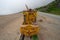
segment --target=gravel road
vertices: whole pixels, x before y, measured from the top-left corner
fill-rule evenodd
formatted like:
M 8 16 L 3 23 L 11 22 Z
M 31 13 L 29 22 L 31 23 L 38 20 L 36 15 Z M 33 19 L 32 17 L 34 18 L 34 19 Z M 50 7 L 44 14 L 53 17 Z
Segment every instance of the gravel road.
M 60 40 L 60 16 L 52 15 L 52 14 L 47 14 L 48 13 L 38 12 L 38 16 L 37 16 L 37 22 L 39 26 L 42 29 L 40 30 L 40 34 L 37 35 L 39 36 L 39 40 Z M 0 16 L 0 21 L 1 23 L 0 23 L 0 40 L 19 40 L 19 36 L 20 36 L 19 29 L 23 22 L 23 15 L 21 14 L 19 16 L 18 15 L 15 15 L 17 17 L 13 19 L 11 19 L 10 21 L 6 20 L 8 18 L 9 19 L 7 15 L 7 18 L 3 18 L 3 19 L 1 18 L 1 16 Z M 42 22 L 40 20 L 44 20 Z M 6 22 L 3 22 L 4 21 L 6 20 Z M 11 16 L 11 18 L 13 17 Z M 5 20 L 3 20 L 3 19 L 5 19 Z M 14 15 L 13 15 L 14 16 Z M 2 20 L 3 20 L 3 21 Z M 8 21 L 8 22 L 7 21 Z M 3 22 L 3 23 L 2 22 Z M 4 25 L 5 24 L 5 25 Z

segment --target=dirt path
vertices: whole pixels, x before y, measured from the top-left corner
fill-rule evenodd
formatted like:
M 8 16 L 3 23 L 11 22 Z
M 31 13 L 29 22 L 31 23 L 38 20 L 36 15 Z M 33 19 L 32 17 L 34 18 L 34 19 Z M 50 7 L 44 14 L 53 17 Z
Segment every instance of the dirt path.
M 48 15 L 41 12 L 38 13 L 37 22 L 41 29 L 40 32 L 39 36 L 40 40 L 42 36 L 42 39 L 47 40 L 60 40 L 60 17 Z M 20 37 L 19 30 L 19 29 L 21 25 L 23 22 L 23 17 L 22 16 L 20 17 L 15 19 L 11 21 L 7 24 L 6 22 L 5 24 L 7 25 L 3 25 L 4 28 L 1 28 L 0 26 L 0 40 L 19 40 L 19 35 Z M 42 21 L 44 22 L 40 22 L 40 19 L 44 20 Z
M 44 40 L 60 40 L 60 16 L 53 15 L 49 14 L 46 14 L 42 12 L 39 12 L 38 16 L 39 14 L 38 18 L 38 22 L 37 20 L 38 24 L 39 26 L 40 24 L 41 29 L 41 33 L 43 37 Z M 39 22 L 40 19 L 44 20 L 42 21 L 44 22 Z
M 19 40 L 19 38 L 18 38 L 20 34 L 19 35 L 19 31 L 20 25 L 21 25 L 23 21 L 23 17 L 21 16 L 20 18 L 16 18 L 16 19 L 12 21 L 7 24 L 6 22 L 6 24 L 3 29 L 2 27 L 0 30 L 0 40 Z

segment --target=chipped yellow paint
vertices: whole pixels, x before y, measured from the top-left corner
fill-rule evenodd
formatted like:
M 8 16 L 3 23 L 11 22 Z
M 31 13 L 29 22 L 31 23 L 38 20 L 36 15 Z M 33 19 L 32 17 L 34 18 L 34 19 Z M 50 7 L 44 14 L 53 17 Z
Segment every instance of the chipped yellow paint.
M 32 25 L 28 25 L 24 27 L 20 27 L 20 32 L 25 35 L 27 36 L 31 36 L 37 34 L 39 31 L 39 27 L 37 26 Z
M 35 20 L 37 15 L 37 11 L 31 11 L 33 12 L 25 11 L 23 13 L 24 17 L 24 21 L 25 19 L 24 24 L 28 23 L 26 24 L 32 24 Z
M 20 33 L 26 36 L 31 36 L 37 34 L 39 31 L 39 26 L 38 26 L 35 24 L 36 22 L 37 11 L 35 10 L 28 10 L 23 12 L 24 20 L 23 24 L 20 28 Z

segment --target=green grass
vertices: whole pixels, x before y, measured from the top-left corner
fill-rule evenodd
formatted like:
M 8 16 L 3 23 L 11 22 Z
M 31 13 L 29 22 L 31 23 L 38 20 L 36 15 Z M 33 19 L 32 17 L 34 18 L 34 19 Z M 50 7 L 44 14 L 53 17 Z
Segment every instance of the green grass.
M 56 7 L 56 2 L 53 2 L 51 3 L 46 6 L 38 8 L 35 9 L 42 12 L 44 12 L 49 13 L 57 15 L 60 15 L 60 8 Z
M 59 8 L 53 7 L 55 8 L 50 8 L 45 12 L 53 14 L 60 15 L 60 8 Z

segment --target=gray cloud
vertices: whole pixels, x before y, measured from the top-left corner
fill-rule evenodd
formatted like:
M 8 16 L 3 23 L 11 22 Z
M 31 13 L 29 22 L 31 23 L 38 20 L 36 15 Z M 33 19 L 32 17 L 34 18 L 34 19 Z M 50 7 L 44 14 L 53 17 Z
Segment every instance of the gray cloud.
M 25 10 L 26 10 L 25 5 L 26 3 L 28 6 L 28 7 L 33 9 L 39 7 L 46 5 L 51 2 L 55 0 L 0 0 L 0 15 L 6 15 L 19 12 Z

